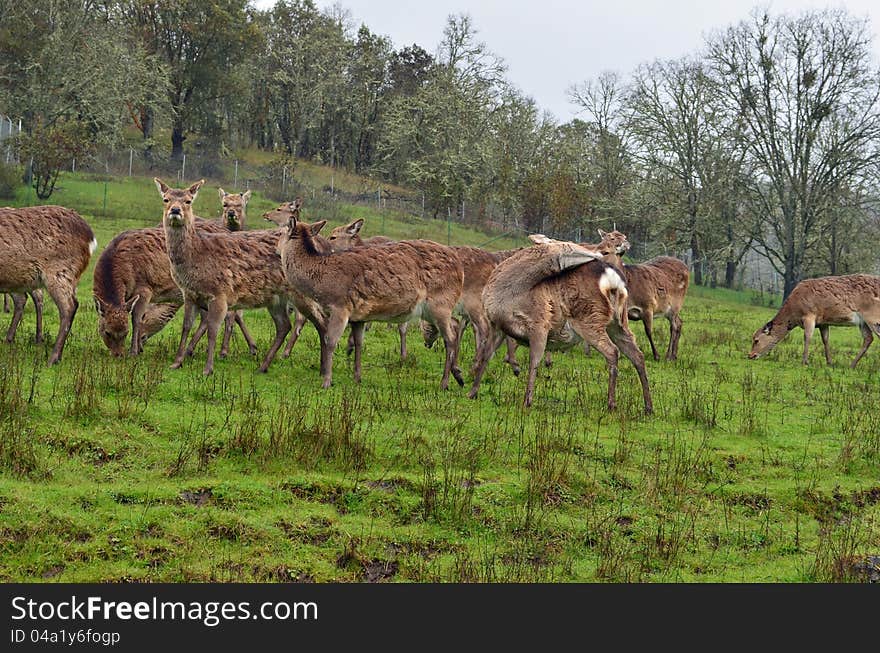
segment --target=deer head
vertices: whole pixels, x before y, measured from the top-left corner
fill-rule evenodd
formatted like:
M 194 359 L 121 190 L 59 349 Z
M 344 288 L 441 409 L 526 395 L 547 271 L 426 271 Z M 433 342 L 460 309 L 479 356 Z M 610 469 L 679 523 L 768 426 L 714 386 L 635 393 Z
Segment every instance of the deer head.
M 126 343 L 129 332 L 130 315 L 141 296 L 135 296 L 120 306 L 112 305 L 95 296 L 95 307 L 99 317 L 98 324 L 99 333 L 104 343 L 114 356 L 119 357 L 125 355 Z
M 346 225 L 334 228 L 328 237 L 333 252 L 345 251 L 361 243 L 359 233 L 364 224 L 364 219 L 358 219 Z
M 191 225 L 194 219 L 192 204 L 197 196 L 198 191 L 205 182 L 204 178 L 185 189 L 172 189 L 159 179 L 153 178 L 164 203 L 163 221 L 172 227 L 178 228 L 187 224 Z
M 283 203 L 276 208 L 266 212 L 262 215 L 264 219 L 279 226 L 286 226 L 294 215 L 298 220 L 302 204 L 302 198 L 296 198 L 296 201 Z
M 224 222 L 230 231 L 238 231 L 244 228 L 246 215 L 245 208 L 251 196 L 251 191 L 248 190 L 243 193 L 226 193 L 223 188 L 219 188 L 219 195 L 222 207 L 221 211 Z

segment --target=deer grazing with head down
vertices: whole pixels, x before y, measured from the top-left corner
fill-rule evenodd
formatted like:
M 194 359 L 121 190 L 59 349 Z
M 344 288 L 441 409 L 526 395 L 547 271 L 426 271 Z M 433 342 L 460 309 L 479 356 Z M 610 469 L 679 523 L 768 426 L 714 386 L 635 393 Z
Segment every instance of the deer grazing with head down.
M 166 248 L 171 264 L 171 276 L 181 289 L 184 299 L 184 320 L 180 342 L 173 368 L 180 368 L 186 355 L 186 341 L 194 321 L 196 307 L 207 311 L 208 352 L 204 372 L 207 376 L 213 372 L 215 347 L 218 330 L 228 310 L 264 307 L 268 309 L 276 328 L 275 338 L 259 370 L 265 373 L 290 329 L 287 305 L 290 289 L 281 270 L 277 249 L 279 230 L 262 230 L 225 233 L 207 233 L 196 228 L 192 205 L 204 179 L 184 189 L 172 189 L 156 177 L 155 182 L 164 203 L 163 222 Z
M 47 364 L 52 365 L 61 359 L 66 340 L 78 308 L 76 289 L 80 277 L 87 267 L 97 242 L 90 227 L 75 211 L 59 206 L 38 206 L 23 208 L 0 208 L 0 291 L 16 294 L 29 293 L 39 288 L 45 288 L 58 308 L 60 317 L 59 333 Z
M 623 263 L 621 257 L 631 247 L 625 235 L 618 231 L 607 232 L 598 229 L 602 240 L 598 246 L 602 252 L 604 261 L 616 266 L 624 275 L 628 292 L 628 316 L 630 320 L 642 321 L 655 361 L 660 358 L 653 340 L 653 317 L 660 313 L 670 321 L 670 338 L 666 353 L 666 360 L 677 360 L 678 346 L 682 328 L 681 311 L 689 284 L 689 270 L 681 260 L 667 256 L 656 257 L 644 263 L 632 265 Z
M 296 291 L 293 302 L 317 328 L 321 337 L 321 371 L 324 389 L 331 385 L 333 352 L 346 325 L 350 323 L 355 342 L 355 380 L 359 383 L 361 376 L 361 354 L 365 322 L 374 321 L 400 322 L 418 318 L 427 320 L 438 328 L 446 346 L 446 357 L 441 388 L 447 389 L 450 372 L 462 386 L 461 374 L 456 365 L 458 351 L 457 324 L 452 314 L 461 294 L 464 274 L 457 256 L 447 247 L 425 240 L 402 241 L 378 247 L 359 247 L 344 251 L 326 253 L 316 246 L 310 226 L 293 216 L 278 245 L 287 279 Z
M 600 261 L 601 252 L 573 243 L 556 241 L 538 235 L 531 237 L 535 245 L 517 252 L 503 261 L 493 270 L 483 292 L 483 303 L 493 328 L 529 347 L 529 370 L 524 405 L 531 406 L 537 370 L 546 349 L 567 349 L 586 341 L 605 357 L 609 368 L 608 410 L 616 408 L 617 363 L 621 351 L 635 366 L 641 382 L 646 413 L 652 413 L 653 407 L 643 355 L 627 325 L 625 307 L 627 288 L 621 275 L 613 266 Z M 493 352 L 502 341 L 497 336 L 492 346 L 483 348 L 469 397 L 476 398 L 482 376 Z
M 817 327 L 821 333 L 827 365 L 832 365 L 829 343 L 829 326 L 859 326 L 863 337 L 863 346 L 849 366 L 854 369 L 872 343 L 875 334 L 880 336 L 880 277 L 866 274 L 823 277 L 801 281 L 793 290 L 774 317 L 754 333 L 749 359 L 755 359 L 769 351 L 785 338 L 792 329 L 800 326 L 804 331 L 804 345 L 802 359 L 804 365 L 808 364 L 809 346 L 814 331 Z

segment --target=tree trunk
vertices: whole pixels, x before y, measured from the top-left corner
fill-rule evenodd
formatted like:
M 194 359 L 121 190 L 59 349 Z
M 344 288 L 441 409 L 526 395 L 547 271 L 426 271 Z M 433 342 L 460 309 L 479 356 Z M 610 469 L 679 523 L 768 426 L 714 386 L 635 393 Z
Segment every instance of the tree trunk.
M 179 124 L 175 123 L 173 127 L 171 136 L 172 140 L 172 147 L 171 156 L 172 160 L 179 161 L 183 159 L 183 144 L 186 138 L 183 126 Z
M 736 262 L 732 261 L 727 261 L 725 271 L 725 287 L 731 289 L 734 287 L 737 268 Z
M 696 285 L 703 285 L 703 281 L 702 258 L 696 234 L 692 233 L 690 245 L 692 253 L 694 270 L 694 281 Z
M 152 139 L 154 127 L 154 115 L 152 109 L 148 107 L 144 107 L 141 112 L 141 130 L 145 144 L 144 149 L 144 157 L 149 169 L 153 169 L 153 144 Z

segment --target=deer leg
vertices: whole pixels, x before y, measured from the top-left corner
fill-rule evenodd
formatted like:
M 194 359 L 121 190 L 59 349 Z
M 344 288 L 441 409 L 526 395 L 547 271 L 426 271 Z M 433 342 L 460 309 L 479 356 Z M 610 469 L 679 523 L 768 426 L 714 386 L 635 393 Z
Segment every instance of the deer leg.
M 3 303 L 3 311 L 7 313 L 10 312 L 9 299 L 9 294 L 5 293 L 4 292 L 3 298 L 4 302 Z
M 275 356 L 291 329 L 289 314 L 285 300 L 279 299 L 268 308 L 276 327 L 276 335 L 264 360 L 259 369 L 261 373 L 267 372 Z
M 509 364 L 515 376 L 520 375 L 520 369 L 516 357 L 516 350 L 518 346 L 516 340 L 510 337 L 504 337 L 506 344 L 506 356 L 504 361 Z M 492 351 L 494 352 L 500 345 L 500 340 L 499 343 Z
M 207 314 L 204 319 L 207 321 L 207 332 L 208 338 L 206 363 L 202 373 L 206 376 L 213 374 L 214 361 L 214 357 L 218 332 L 228 312 L 228 305 L 226 299 L 222 296 L 215 299 L 209 304 Z
M 346 349 L 346 355 L 349 356 L 354 352 L 356 344 L 355 343 L 355 339 L 353 333 L 350 332 L 347 342 Z
M 196 340 L 195 336 L 187 351 L 187 339 L 192 328 L 195 319 L 196 305 L 185 299 L 184 304 L 184 314 L 181 337 L 175 360 L 170 368 L 175 369 L 179 369 L 182 365 L 184 359 L 188 350 L 190 356 Z M 201 324 L 205 323 L 204 316 Z
M 301 312 L 297 312 L 292 332 L 289 338 L 282 357 L 286 359 L 290 356 L 292 349 L 300 335 L 306 321 L 305 315 Z
M 341 312 L 337 312 L 331 314 L 325 325 L 321 340 L 321 371 L 323 378 L 322 387 L 326 389 L 330 387 L 332 383 L 332 361 L 334 351 L 348 322 L 348 315 Z
M 248 346 L 250 355 L 256 355 L 257 351 L 257 347 L 246 326 L 243 317 L 243 311 L 241 310 L 235 312 L 234 318 L 235 322 L 239 327 Z M 289 316 L 288 321 L 289 323 Z
M 468 398 L 473 399 L 477 397 L 478 391 L 482 377 L 493 355 L 505 340 L 505 336 L 500 333 L 489 332 L 487 341 L 480 351 L 480 357 L 474 373 L 474 377 L 471 389 L 468 394 Z
M 551 353 L 548 351 L 546 351 L 543 358 L 543 362 L 545 367 L 548 368 L 552 367 L 552 362 Z
M 585 341 L 583 345 L 583 349 L 584 355 L 588 357 L 590 354 L 591 349 L 591 345 L 587 342 Z
M 41 289 L 35 289 L 29 293 L 35 305 L 36 327 L 36 331 L 34 341 L 37 344 L 42 343 L 44 338 L 43 333 L 43 307 L 44 303 L 43 298 L 43 293 Z
M 206 310 L 198 309 L 200 317 L 200 323 L 189 344 L 186 350 L 186 356 L 191 357 L 193 356 L 195 348 L 207 330 Z
M 829 325 L 820 325 L 818 328 L 820 333 L 823 344 L 826 361 L 827 365 L 832 365 L 832 360 L 830 351 L 829 340 Z
M 676 312 L 667 318 L 670 320 L 670 339 L 666 355 L 666 361 L 672 361 L 677 360 L 678 352 L 678 345 L 682 327 L 682 321 L 678 313 Z
M 12 320 L 6 335 L 6 342 L 11 343 L 14 341 L 18 326 L 22 320 L 27 299 L 27 294 L 12 293 L 13 309 L 13 315 Z
M 129 354 L 133 356 L 142 353 L 142 342 L 144 339 L 142 335 L 144 315 L 149 307 L 152 297 L 152 293 L 145 289 L 139 288 L 139 298 L 132 308 L 131 315 L 132 330 L 131 335 L 131 343 L 129 349 Z
M 529 364 L 526 390 L 524 400 L 524 407 L 530 407 L 532 403 L 537 370 L 544 356 L 547 342 L 547 331 L 542 329 L 529 334 Z
M 860 327 L 863 337 L 863 344 L 861 349 L 858 354 L 852 362 L 850 366 L 851 368 L 855 368 L 859 361 L 864 355 L 872 343 L 874 336 L 871 328 L 865 322 L 860 323 Z
M 59 332 L 51 355 L 48 362 L 49 366 L 53 365 L 61 359 L 64 347 L 74 318 L 78 308 L 75 285 L 61 282 L 57 279 L 49 279 L 47 285 L 47 290 L 58 308 L 60 317 Z
M 632 333 L 628 328 L 624 328 L 618 324 L 615 323 L 608 327 L 606 331 L 616 346 L 630 361 L 637 371 L 642 387 L 645 414 L 652 414 L 653 410 L 653 404 L 646 369 L 644 355 L 638 346 Z
M 228 311 L 224 318 L 224 331 L 219 357 L 224 360 L 228 355 L 231 338 L 235 323 L 235 311 Z
M 659 361 L 660 357 L 657 351 L 653 338 L 653 312 L 650 310 L 644 310 L 641 314 L 641 318 L 643 322 L 644 329 L 652 350 L 653 357 L 655 361 Z
M 432 316 L 435 324 L 439 330 L 444 342 L 446 355 L 444 369 L 440 387 L 445 391 L 448 387 L 448 381 L 450 372 L 461 387 L 465 384 L 457 364 L 459 342 L 457 337 L 458 333 L 458 325 L 456 320 L 452 318 L 451 311 L 441 311 L 438 316 L 436 312 L 432 311 Z
M 805 316 L 803 321 L 804 337 L 804 349 L 802 359 L 803 366 L 808 364 L 809 350 L 809 346 L 815 327 L 816 320 L 814 316 Z
M 354 364 L 354 379 L 356 383 L 361 383 L 361 366 L 362 350 L 364 331 L 364 322 L 350 322 L 351 330 L 351 337 L 354 341 L 354 353 L 355 357 Z
M 401 361 L 406 360 L 408 354 L 407 351 L 407 343 L 406 339 L 408 328 L 408 322 L 403 322 L 398 325 L 398 331 L 400 338 L 400 357 Z

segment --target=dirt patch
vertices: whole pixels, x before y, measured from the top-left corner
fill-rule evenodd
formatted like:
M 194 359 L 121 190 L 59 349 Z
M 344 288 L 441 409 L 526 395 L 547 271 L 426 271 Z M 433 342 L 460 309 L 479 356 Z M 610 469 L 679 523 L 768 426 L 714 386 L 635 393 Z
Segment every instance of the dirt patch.
M 279 522 L 275 525 L 284 532 L 289 539 L 300 542 L 317 546 L 324 544 L 338 533 L 332 528 L 332 522 L 326 519 L 312 518 L 306 522 L 299 524 L 292 524 L 283 520 Z
M 63 572 L 65 568 L 63 565 L 58 565 L 49 568 L 41 573 L 41 577 L 45 579 L 53 578 L 57 576 Z
M 182 491 L 179 496 L 182 501 L 200 507 L 212 502 L 213 500 L 213 493 L 211 488 L 199 488 L 195 489 Z
M 366 485 L 372 489 L 382 491 L 388 493 L 393 493 L 400 489 L 412 491 L 414 490 L 414 486 L 412 482 L 402 477 L 394 477 L 396 478 L 381 479 L 366 482 Z
M 859 509 L 873 505 L 880 502 L 880 486 L 848 493 L 843 493 L 838 486 L 828 495 L 807 489 L 797 493 L 800 501 L 799 509 L 809 514 L 821 523 L 838 523 Z
M 855 562 L 852 566 L 852 574 L 858 581 L 870 583 L 880 583 L 880 555 L 874 555 Z
M 755 512 L 759 512 L 769 509 L 772 503 L 771 498 L 764 494 L 758 493 L 741 493 L 730 496 L 727 500 L 731 505 L 738 505 L 746 507 Z
M 373 583 L 377 583 L 393 577 L 399 572 L 399 564 L 395 561 L 387 561 L 376 559 L 366 562 L 363 566 L 363 578 L 368 582 Z

